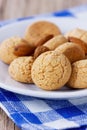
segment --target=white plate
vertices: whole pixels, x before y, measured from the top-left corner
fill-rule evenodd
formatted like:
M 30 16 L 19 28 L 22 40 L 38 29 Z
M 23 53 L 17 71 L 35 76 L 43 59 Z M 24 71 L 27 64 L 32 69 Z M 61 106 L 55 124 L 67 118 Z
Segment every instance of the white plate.
M 63 87 L 61 90 L 55 91 L 45 91 L 40 89 L 34 85 L 20 83 L 15 81 L 12 79 L 10 77 L 8 73 L 8 65 L 7 65 L 0 61 L 0 87 L 2 88 L 10 91 L 13 92 L 20 94 L 31 96 L 42 98 L 53 99 L 63 99 L 74 98 L 87 96 L 87 89 L 75 90 L 68 89 L 67 87 Z M 12 36 L 23 36 L 25 31 L 26 27 L 32 23 L 33 22 L 40 20 L 45 20 L 50 21 L 58 25 L 61 29 L 63 33 L 64 33 L 74 28 L 78 27 L 83 29 L 87 29 L 87 25 L 86 22 L 80 21 L 76 19 L 72 18 L 61 18 L 51 17 L 47 18 L 43 17 L 44 18 L 31 19 L 27 20 L 17 21 L 11 24 L 7 25 L 4 26 L 0 28 L 0 42 L 4 41 L 3 40 Z

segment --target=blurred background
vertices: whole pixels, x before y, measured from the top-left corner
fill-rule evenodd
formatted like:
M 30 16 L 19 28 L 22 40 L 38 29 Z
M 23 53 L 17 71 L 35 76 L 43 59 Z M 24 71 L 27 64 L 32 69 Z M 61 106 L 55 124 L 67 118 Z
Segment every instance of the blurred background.
M 84 4 L 87 4 L 87 0 L 0 0 L 0 20 L 12 19 L 13 18 L 23 17 L 30 16 L 43 13 L 47 13 L 61 10 L 72 7 L 77 6 Z

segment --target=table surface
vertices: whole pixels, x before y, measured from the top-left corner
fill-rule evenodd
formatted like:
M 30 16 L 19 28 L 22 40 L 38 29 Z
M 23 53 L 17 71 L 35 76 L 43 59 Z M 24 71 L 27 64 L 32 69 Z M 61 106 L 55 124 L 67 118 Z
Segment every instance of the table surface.
M 36 14 L 47 13 L 52 12 L 65 9 L 80 5 L 85 4 L 87 4 L 87 0 L 72 0 L 74 1 L 70 0 L 0 0 L 0 20 L 4 20 L 9 19 L 22 17 L 27 16 L 38 15 Z M 11 120 L 11 118 L 10 120 L 1 108 L 0 109 L 0 130 L 20 130 Z

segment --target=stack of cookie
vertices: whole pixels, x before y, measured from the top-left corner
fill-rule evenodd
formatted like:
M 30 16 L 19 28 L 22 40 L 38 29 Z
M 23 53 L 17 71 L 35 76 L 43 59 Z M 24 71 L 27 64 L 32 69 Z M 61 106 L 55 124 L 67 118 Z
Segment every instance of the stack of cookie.
M 87 31 L 80 29 L 75 29 L 71 31 L 64 35 L 61 32 L 58 26 L 57 26 L 53 23 L 46 21 L 38 21 L 29 26 L 26 31 L 25 34 L 24 38 L 17 37 L 13 37 L 6 40 L 1 43 L 0 48 L 0 59 L 5 63 L 9 65 L 9 66 L 8 70 L 11 77 L 15 80 L 24 83 L 33 83 L 40 88 L 46 90 L 57 90 L 67 84 L 67 86 L 74 88 L 87 88 L 87 62 L 86 58 L 87 50 Z

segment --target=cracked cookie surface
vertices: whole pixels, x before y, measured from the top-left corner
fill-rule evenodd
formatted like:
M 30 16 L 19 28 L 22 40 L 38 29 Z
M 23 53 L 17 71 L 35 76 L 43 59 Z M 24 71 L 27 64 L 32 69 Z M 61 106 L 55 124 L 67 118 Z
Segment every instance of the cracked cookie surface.
M 33 57 L 31 56 L 27 57 L 21 57 L 17 58 L 10 64 L 9 69 L 9 73 L 11 77 L 15 80 L 19 81 L 20 82 L 29 83 L 33 83 L 31 76 L 31 68 L 34 61 Z
M 0 44 L 0 59 L 7 64 L 10 64 L 14 59 L 18 57 L 18 55 L 17 57 L 14 53 L 14 50 L 15 46 L 21 43 L 24 43 L 23 39 L 19 37 L 12 37 L 4 41 Z
M 72 72 L 70 78 L 68 82 L 68 86 L 72 87 L 73 88 L 79 88 L 77 89 L 83 88 L 87 88 L 87 60 L 82 60 L 78 61 L 72 64 Z
M 46 52 L 42 54 L 34 61 L 31 72 L 32 78 L 32 79 L 37 86 L 43 89 L 48 90 L 56 90 L 62 87 L 68 80 L 70 76 L 71 72 L 71 65 L 67 57 L 64 55 L 63 54 L 59 55 L 53 54 L 53 51 L 48 51 L 50 52 Z

